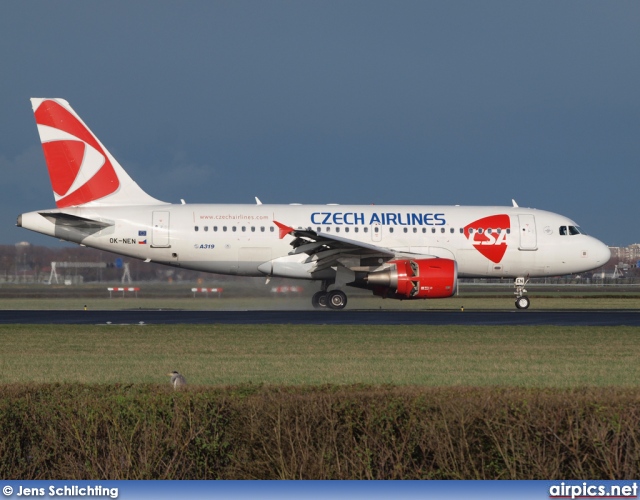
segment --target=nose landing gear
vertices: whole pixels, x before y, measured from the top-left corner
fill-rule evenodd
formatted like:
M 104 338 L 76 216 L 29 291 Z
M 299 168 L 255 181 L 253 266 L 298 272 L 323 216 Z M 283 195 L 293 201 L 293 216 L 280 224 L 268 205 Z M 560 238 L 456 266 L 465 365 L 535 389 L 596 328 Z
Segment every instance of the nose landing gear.
M 525 287 L 529 280 L 523 277 L 517 277 L 514 284 L 516 290 L 514 293 L 516 296 L 515 306 L 519 309 L 527 309 L 530 305 L 530 299 L 524 294 L 528 292 Z

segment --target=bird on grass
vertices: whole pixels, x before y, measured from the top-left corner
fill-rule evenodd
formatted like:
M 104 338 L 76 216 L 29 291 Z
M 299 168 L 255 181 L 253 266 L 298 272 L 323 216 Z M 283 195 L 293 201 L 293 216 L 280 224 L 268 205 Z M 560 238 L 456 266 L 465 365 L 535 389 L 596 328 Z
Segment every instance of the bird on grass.
M 171 377 L 170 382 L 174 389 L 178 390 L 182 388 L 187 385 L 187 384 L 186 380 L 183 375 L 176 371 L 174 371 L 167 374 Z

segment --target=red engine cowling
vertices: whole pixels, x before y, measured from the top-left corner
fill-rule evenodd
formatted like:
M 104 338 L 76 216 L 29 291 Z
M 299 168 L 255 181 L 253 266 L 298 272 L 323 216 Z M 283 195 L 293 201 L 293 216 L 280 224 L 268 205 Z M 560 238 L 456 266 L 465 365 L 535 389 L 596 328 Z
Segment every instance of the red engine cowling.
M 404 299 L 446 298 L 455 294 L 457 282 L 457 266 L 454 260 L 442 258 L 432 258 L 430 259 L 407 259 L 391 261 L 392 266 L 382 271 L 368 274 L 367 281 L 375 295 Z

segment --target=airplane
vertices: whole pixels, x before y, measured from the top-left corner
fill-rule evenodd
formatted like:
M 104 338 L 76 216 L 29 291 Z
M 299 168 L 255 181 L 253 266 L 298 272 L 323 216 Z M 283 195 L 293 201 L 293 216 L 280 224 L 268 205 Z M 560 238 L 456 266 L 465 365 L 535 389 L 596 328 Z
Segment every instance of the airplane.
M 173 204 L 153 198 L 134 181 L 63 98 L 32 98 L 31 101 L 57 208 L 20 214 L 17 226 L 74 243 L 169 266 L 228 275 L 290 278 L 320 281 L 320 290 L 312 296 L 313 307 L 340 310 L 348 304 L 344 286 L 368 289 L 379 297 L 406 300 L 452 297 L 456 292 L 459 278 L 514 278 L 517 309 L 527 309 L 530 303 L 525 286 L 530 278 L 580 273 L 606 265 L 611 255 L 607 245 L 586 234 L 569 218 L 546 211 L 513 206 L 313 205 L 262 204 L 257 197 L 255 204 Z

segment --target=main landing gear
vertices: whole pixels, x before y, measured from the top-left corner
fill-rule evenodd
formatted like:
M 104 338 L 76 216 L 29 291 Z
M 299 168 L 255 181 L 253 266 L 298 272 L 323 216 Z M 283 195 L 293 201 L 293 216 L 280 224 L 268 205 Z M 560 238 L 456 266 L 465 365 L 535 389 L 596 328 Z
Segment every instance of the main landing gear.
M 519 309 L 527 309 L 530 304 L 530 299 L 524 294 L 528 292 L 525 287 L 529 280 L 522 277 L 517 277 L 514 284 L 516 290 L 514 293 L 516 296 L 515 306 Z
M 312 304 L 314 308 L 320 309 L 327 308 L 337 310 L 343 309 L 347 303 L 347 295 L 341 290 L 326 291 L 330 283 L 323 281 L 321 291 L 315 293 L 312 298 Z

